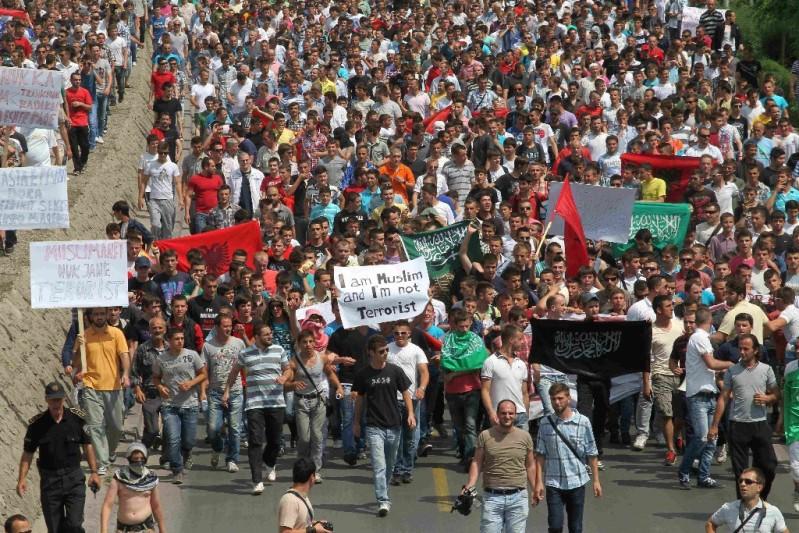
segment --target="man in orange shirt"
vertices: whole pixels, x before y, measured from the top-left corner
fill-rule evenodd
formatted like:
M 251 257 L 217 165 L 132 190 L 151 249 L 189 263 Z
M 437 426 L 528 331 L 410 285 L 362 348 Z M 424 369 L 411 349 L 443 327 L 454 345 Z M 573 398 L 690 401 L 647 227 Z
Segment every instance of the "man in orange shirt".
M 412 208 L 409 199 L 412 198 L 414 188 L 416 181 L 414 174 L 409 167 L 401 163 L 402 153 L 399 148 L 392 148 L 389 157 L 389 162 L 379 168 L 379 172 L 390 177 L 393 191 L 404 199 L 405 204 Z
M 81 408 L 86 414 L 86 431 L 89 435 L 96 452 L 99 476 L 105 475 L 111 462 L 110 457 L 114 452 L 123 432 L 123 389 L 130 386 L 129 374 L 130 366 L 128 346 L 123 333 L 119 328 L 109 326 L 107 322 L 107 308 L 97 307 L 88 310 L 90 325 L 83 336 L 79 335 L 73 353 L 73 367 L 76 371 L 75 380 L 83 380 L 84 388 L 79 400 Z M 81 368 L 80 345 L 85 345 L 86 355 L 86 368 Z

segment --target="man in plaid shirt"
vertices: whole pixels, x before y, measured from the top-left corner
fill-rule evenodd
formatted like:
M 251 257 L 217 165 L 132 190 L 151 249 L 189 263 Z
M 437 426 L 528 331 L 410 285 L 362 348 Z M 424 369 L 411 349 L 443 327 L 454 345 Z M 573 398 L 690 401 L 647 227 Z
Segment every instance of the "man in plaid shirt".
M 537 468 L 535 493 L 534 497 L 536 502 L 543 501 L 545 493 L 548 511 L 548 531 L 553 532 L 562 531 L 564 520 L 564 506 L 567 507 L 569 533 L 582 533 L 582 527 L 585 491 L 585 486 L 593 476 L 593 490 L 595 497 L 602 497 L 602 488 L 599 480 L 598 453 L 592 430 L 591 422 L 587 417 L 571 409 L 571 400 L 568 385 L 564 383 L 556 383 L 548 390 L 555 415 L 544 416 L 541 420 L 535 448 Z M 586 461 L 590 465 L 591 475 L 587 472 Z M 564 442 L 564 438 L 572 444 Z

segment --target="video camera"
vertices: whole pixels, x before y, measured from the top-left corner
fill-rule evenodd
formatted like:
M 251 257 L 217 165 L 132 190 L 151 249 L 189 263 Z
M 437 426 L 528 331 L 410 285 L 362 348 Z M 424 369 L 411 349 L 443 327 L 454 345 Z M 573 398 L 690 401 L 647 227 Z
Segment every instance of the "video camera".
M 450 512 L 456 511 L 465 516 L 469 515 L 471 512 L 473 503 L 477 493 L 476 489 L 473 487 L 468 487 L 464 486 L 461 492 L 454 503 Z

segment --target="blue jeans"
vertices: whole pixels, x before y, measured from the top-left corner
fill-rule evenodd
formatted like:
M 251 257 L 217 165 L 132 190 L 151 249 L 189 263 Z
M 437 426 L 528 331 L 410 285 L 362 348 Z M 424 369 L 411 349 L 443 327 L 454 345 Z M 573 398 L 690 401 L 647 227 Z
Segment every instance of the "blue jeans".
M 498 495 L 487 492 L 483 493 L 483 505 L 480 523 L 480 533 L 524 533 L 529 511 L 528 490 L 523 490 L 514 494 L 506 495 Z
M 430 438 L 432 428 L 431 423 L 431 419 L 436 406 L 436 400 L 438 393 L 440 370 L 433 364 L 429 365 L 429 381 L 424 400 L 420 402 L 420 415 L 417 420 L 420 430 L 420 439 L 424 441 Z
M 98 130 L 98 103 L 96 99 L 95 99 L 92 104 L 89 117 L 89 143 L 90 149 L 94 149 L 96 146 L 96 136 L 99 135 Z
M 699 459 L 699 481 L 701 482 L 710 477 L 710 466 L 716 446 L 715 441 L 707 441 L 707 434 L 716 409 L 716 397 L 711 394 L 699 393 L 686 399 L 687 407 L 687 413 L 693 432 L 688 440 L 683 459 L 679 468 L 679 473 L 682 478 L 689 477 L 694 459 Z
M 396 462 L 392 473 L 397 476 L 408 476 L 412 474 L 415 463 L 417 449 L 420 436 L 420 429 L 418 423 L 420 408 L 420 400 L 413 400 L 414 415 L 417 421 L 417 425 L 411 430 L 406 423 L 408 414 L 404 402 L 401 402 L 400 408 L 402 415 L 403 424 L 401 428 L 400 441 Z
M 340 414 L 342 429 L 341 433 L 343 452 L 344 456 L 353 456 L 365 448 L 365 443 L 363 438 L 359 439 L 355 439 L 353 432 L 354 408 L 355 402 L 351 395 L 352 389 L 352 385 L 347 383 L 343 383 L 344 396 L 339 402 Z M 365 427 L 365 410 L 361 422 L 361 427 Z
M 518 411 L 515 418 L 514 425 L 518 428 L 526 432 L 530 431 L 529 430 L 529 416 L 527 412 L 522 411 Z
M 542 403 L 544 417 L 554 413 L 549 394 L 549 390 L 553 384 L 562 382 L 567 384 L 568 380 L 567 375 L 549 375 L 541 377 L 536 387 Z
M 546 498 L 548 513 L 548 529 L 549 533 L 562 532 L 564 523 L 564 505 L 568 521 L 568 529 L 569 533 L 582 533 L 583 514 L 585 502 L 585 486 L 580 487 L 573 489 L 567 490 L 546 486 Z
M 476 421 L 479 411 L 481 398 L 479 389 L 471 392 L 456 394 L 447 394 L 446 399 L 450 412 L 454 427 L 457 431 L 458 437 L 458 445 L 459 449 L 462 453 L 462 462 L 466 464 L 471 461 L 474 454 L 477 434 Z
M 240 451 L 240 443 L 243 397 L 242 392 L 230 393 L 228 406 L 222 405 L 222 391 L 208 390 L 208 435 L 213 452 L 222 452 L 225 446 L 220 432 L 227 417 L 227 446 L 225 462 L 238 463 Z
M 96 127 L 97 125 L 96 134 L 98 136 L 102 136 L 107 126 L 108 107 L 109 97 L 100 92 L 96 95 L 97 113 Z
M 193 233 L 202 233 L 204 229 L 208 226 L 208 222 L 209 214 L 207 213 L 194 213 L 194 224 Z
M 183 408 L 170 406 L 163 406 L 161 412 L 168 458 L 173 473 L 180 473 L 183 469 L 184 453 L 187 457 L 196 443 L 198 411 L 198 407 Z
M 388 491 L 389 480 L 392 474 L 400 442 L 401 427 L 384 428 L 373 426 L 366 426 L 365 433 L 370 452 L 374 479 L 375 496 L 378 503 L 390 503 Z

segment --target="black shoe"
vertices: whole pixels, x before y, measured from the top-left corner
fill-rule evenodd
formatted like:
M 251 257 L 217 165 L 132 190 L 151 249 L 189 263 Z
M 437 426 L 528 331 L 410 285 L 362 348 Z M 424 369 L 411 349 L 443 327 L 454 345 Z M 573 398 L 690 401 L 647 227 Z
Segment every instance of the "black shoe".
M 406 474 L 401 477 L 402 484 L 408 484 L 412 483 L 413 479 L 413 476 L 410 474 Z
M 5 248 L 5 253 L 8 254 L 12 254 L 14 250 L 14 245 L 7 245 Z
M 121 104 L 123 102 L 124 98 L 124 94 L 120 94 L 118 100 L 119 103 Z
M 621 436 L 621 440 L 623 445 L 628 446 L 631 444 L 631 436 L 627 433 L 623 433 Z
M 432 445 L 428 443 L 424 443 L 419 447 L 418 454 L 417 452 L 418 457 L 427 457 L 430 452 L 431 450 L 432 452 L 433 447 Z
M 610 433 L 609 442 L 611 444 L 619 444 L 620 442 L 620 437 L 618 433 L 616 432 L 612 432 Z
M 354 466 L 357 465 L 358 460 L 356 454 L 347 454 L 343 456 L 343 460 L 350 466 Z
M 396 475 L 392 475 L 391 479 L 390 480 L 390 484 L 393 486 L 399 486 L 401 483 L 401 481 L 400 477 Z

